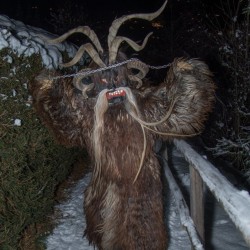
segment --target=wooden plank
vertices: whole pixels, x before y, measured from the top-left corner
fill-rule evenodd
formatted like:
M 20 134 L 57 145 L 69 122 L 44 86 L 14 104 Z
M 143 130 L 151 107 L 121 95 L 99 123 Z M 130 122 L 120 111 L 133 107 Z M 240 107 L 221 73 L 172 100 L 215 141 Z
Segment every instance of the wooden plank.
M 191 148 L 187 143 L 182 140 L 173 139 L 175 147 L 183 153 L 186 159 L 189 163 L 194 165 L 195 169 L 198 171 L 206 186 L 210 190 L 217 200 L 222 206 L 233 222 L 242 234 L 245 240 L 250 248 L 250 217 L 249 213 L 250 203 L 250 196 L 247 190 L 239 190 L 234 187 L 210 162 L 205 159 Z
M 190 163 L 190 168 L 189 166 L 190 172 L 190 210 L 191 216 L 193 220 L 201 242 L 202 242 L 203 246 L 205 241 L 204 224 L 204 185 L 199 173 L 198 172 Z
M 193 249 L 198 250 L 204 250 L 203 244 L 201 243 L 192 218 L 191 218 L 189 209 L 187 205 L 180 189 L 178 185 L 175 180 L 174 176 L 169 168 L 168 164 L 164 158 L 160 157 L 159 157 L 161 160 L 163 165 L 164 171 L 165 176 L 168 182 L 169 187 L 175 198 L 176 206 L 178 210 L 180 217 L 181 224 L 185 227 L 189 235 Z

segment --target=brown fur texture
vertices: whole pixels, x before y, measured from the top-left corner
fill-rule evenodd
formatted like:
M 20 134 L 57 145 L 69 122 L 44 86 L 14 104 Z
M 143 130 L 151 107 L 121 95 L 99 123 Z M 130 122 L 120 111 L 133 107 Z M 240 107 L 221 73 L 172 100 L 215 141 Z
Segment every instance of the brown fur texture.
M 95 164 L 91 181 L 85 193 L 84 205 L 87 223 L 86 234 L 90 242 L 100 249 L 109 250 L 162 250 L 167 248 L 167 235 L 164 220 L 160 166 L 153 150 L 153 146 L 157 138 L 169 139 L 176 137 L 183 137 L 198 133 L 201 131 L 208 114 L 212 109 L 214 98 L 214 85 L 211 78 L 211 73 L 203 62 L 196 60 L 175 59 L 169 70 L 165 81 L 155 87 L 137 89 L 133 88 L 133 82 L 129 82 L 127 78 L 127 70 L 125 66 L 110 72 L 106 71 L 92 76 L 92 80 L 95 84 L 95 88 L 88 99 L 83 99 L 80 93 L 72 86 L 72 79 L 49 80 L 48 77 L 57 74 L 45 71 L 38 76 L 31 85 L 31 90 L 34 100 L 34 105 L 39 115 L 52 131 L 59 142 L 68 146 L 81 146 L 87 149 Z M 112 106 L 108 105 L 105 99 L 105 90 L 98 96 L 100 90 L 99 81 L 104 78 L 111 84 L 115 79 L 117 88 L 122 87 L 126 81 L 127 97 L 130 89 L 135 105 L 127 99 L 123 102 Z M 146 141 L 146 148 L 141 124 L 132 117 L 133 113 L 140 119 L 149 123 L 156 122 L 156 124 L 144 126 Z M 135 182 L 143 151 L 145 152 L 142 168 Z M 161 119 L 169 113 L 167 117 Z

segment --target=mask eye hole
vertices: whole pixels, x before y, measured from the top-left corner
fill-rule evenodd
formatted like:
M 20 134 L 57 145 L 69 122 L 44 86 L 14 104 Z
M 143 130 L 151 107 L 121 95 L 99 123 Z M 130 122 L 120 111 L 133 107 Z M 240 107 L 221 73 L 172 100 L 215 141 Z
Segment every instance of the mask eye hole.
M 85 77 L 82 79 L 82 83 L 86 85 L 88 85 L 92 83 L 93 82 L 91 78 L 92 77 Z
M 127 86 L 127 82 L 124 80 L 122 80 L 121 83 L 122 86 Z

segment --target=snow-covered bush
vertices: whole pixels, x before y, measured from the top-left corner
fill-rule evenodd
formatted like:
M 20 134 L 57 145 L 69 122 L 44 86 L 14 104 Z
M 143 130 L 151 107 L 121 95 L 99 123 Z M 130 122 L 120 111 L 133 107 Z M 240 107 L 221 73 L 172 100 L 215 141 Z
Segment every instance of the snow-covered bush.
M 250 24 L 249 20 L 250 10 L 250 2 L 244 6 L 245 1 L 238 1 L 238 4 L 235 6 L 227 4 L 221 6 L 221 11 L 219 15 L 214 15 L 222 20 L 212 19 L 213 29 L 212 35 L 219 49 L 219 55 L 220 61 L 223 67 L 225 86 L 221 92 L 221 99 L 223 103 L 223 115 L 218 116 L 216 124 L 218 131 L 216 136 L 217 138 L 217 145 L 212 149 L 215 155 L 225 157 L 231 160 L 234 166 L 245 173 L 250 177 L 250 90 Z

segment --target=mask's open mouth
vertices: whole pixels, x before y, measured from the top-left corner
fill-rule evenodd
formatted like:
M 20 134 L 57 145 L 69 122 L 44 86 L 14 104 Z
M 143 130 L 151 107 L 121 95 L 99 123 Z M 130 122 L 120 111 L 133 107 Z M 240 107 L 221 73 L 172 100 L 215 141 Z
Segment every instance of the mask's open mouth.
M 117 104 L 123 102 L 125 98 L 126 94 L 126 92 L 125 91 L 121 89 L 117 89 L 117 90 L 108 91 L 106 94 L 106 98 L 107 98 L 109 104 Z

